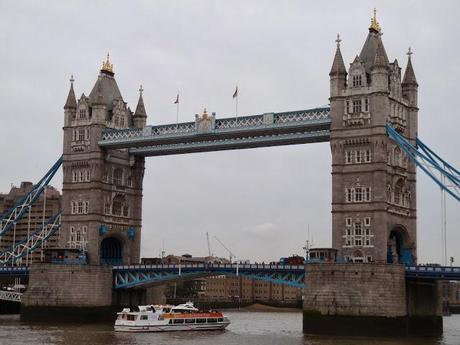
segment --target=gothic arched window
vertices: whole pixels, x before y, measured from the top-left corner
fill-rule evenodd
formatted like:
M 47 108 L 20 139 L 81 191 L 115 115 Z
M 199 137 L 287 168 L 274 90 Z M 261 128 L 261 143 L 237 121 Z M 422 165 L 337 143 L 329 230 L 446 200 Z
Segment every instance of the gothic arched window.
M 387 202 L 391 203 L 392 201 L 392 189 L 390 185 L 388 185 L 387 188 Z
M 114 170 L 113 177 L 113 183 L 118 186 L 122 186 L 123 184 L 123 170 L 119 168 L 117 168 Z
M 123 209 L 125 205 L 125 197 L 121 195 L 118 195 L 114 197 L 112 204 L 112 214 L 118 216 L 122 216 L 123 214 Z
M 402 166 L 402 153 L 400 148 L 399 147 L 395 147 L 394 152 L 394 165 L 398 166 Z

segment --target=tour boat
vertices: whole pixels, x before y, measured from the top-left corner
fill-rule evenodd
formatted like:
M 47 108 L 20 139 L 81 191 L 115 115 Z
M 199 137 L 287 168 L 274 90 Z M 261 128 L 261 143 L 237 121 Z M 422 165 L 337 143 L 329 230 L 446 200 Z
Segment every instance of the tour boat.
M 202 312 L 195 308 L 192 302 L 188 302 L 177 306 L 167 305 L 157 305 L 139 306 L 137 311 L 133 311 L 129 308 L 124 308 L 121 312 L 117 313 L 117 318 L 115 322 L 115 331 L 128 332 L 161 332 L 165 331 L 222 330 L 226 328 L 230 323 L 229 319 L 220 312 L 214 311 Z

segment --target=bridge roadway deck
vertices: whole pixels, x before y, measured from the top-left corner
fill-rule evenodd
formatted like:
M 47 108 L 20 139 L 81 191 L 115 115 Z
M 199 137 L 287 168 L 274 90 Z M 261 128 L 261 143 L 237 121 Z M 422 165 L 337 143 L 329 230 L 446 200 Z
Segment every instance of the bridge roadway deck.
M 206 118 L 203 126 L 203 118 L 198 117 L 192 122 L 154 126 L 147 126 L 142 129 L 104 129 L 102 139 L 97 143 L 102 147 L 113 149 L 129 149 L 130 154 L 142 156 L 152 156 L 238 149 L 273 146 L 309 143 L 330 141 L 330 127 L 331 121 L 328 107 L 280 113 L 267 113 L 258 115 L 216 119 L 215 115 Z
M 269 281 L 301 288 L 304 286 L 305 269 L 304 265 L 281 265 L 259 264 L 186 264 L 184 265 L 149 265 L 113 266 L 114 288 L 129 288 L 158 283 L 165 281 L 179 279 L 193 279 L 194 277 L 216 275 L 239 275 L 254 279 Z M 406 278 L 411 279 L 442 280 L 460 280 L 460 267 L 440 266 L 419 266 L 406 266 Z
M 182 279 L 191 279 L 205 276 L 220 275 L 238 275 L 245 276 L 249 278 L 263 280 L 302 288 L 305 275 L 305 269 L 304 265 L 281 265 L 259 264 L 188 264 L 174 265 L 170 265 L 129 265 L 113 266 L 114 288 L 118 289 L 138 287 Z M 406 266 L 406 279 L 445 280 L 460 280 L 460 267 L 442 266 Z M 2 266 L 0 269 L 0 277 L 6 277 L 10 278 L 19 277 L 28 277 L 29 273 L 29 267 L 22 267 Z

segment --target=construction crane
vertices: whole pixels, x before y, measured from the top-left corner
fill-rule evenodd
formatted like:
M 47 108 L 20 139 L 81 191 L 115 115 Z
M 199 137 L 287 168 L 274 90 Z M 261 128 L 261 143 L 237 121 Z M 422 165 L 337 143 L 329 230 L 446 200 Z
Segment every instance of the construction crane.
M 236 258 L 236 255 L 234 254 L 225 246 L 223 242 L 219 240 L 220 239 L 216 237 L 218 236 L 214 236 L 217 241 L 221 244 L 224 249 L 228 251 L 229 255 L 229 259 L 231 264 L 232 262 L 232 258 Z
M 213 256 L 211 249 L 210 241 L 209 237 L 209 233 L 207 231 L 206 234 L 207 242 L 208 252 L 208 256 L 211 257 Z

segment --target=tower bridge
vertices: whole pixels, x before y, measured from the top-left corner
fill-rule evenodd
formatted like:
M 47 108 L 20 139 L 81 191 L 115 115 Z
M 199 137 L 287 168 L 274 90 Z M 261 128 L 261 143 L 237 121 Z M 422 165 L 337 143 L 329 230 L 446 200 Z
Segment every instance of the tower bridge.
M 73 77 L 64 107 L 64 133 L 63 156 L 37 185 L 30 194 L 1 217 L 0 236 L 10 231 L 61 165 L 63 170 L 63 211 L 51 220 L 52 229 L 45 226 L 33 232 L 34 239 L 18 242 L 20 250 L 15 247 L 0 256 L 4 264 L 12 264 L 25 252 L 30 251 L 44 241 L 51 231 L 59 230 L 60 246 L 66 248 L 82 248 L 88 255 L 89 265 L 46 265 L 11 271 L 12 275 L 29 275 L 29 288 L 22 298 L 25 313 L 39 313 L 50 307 L 71 306 L 82 308 L 111 306 L 111 289 L 132 289 L 167 281 L 212 274 L 238 274 L 305 287 L 304 330 L 312 333 L 359 331 L 363 322 L 371 320 L 387 331 L 394 324 L 399 332 L 422 328 L 437 333 L 442 327 L 439 311 L 439 279 L 459 279 L 459 268 L 433 268 L 417 266 L 416 191 L 416 165 L 460 202 L 460 173 L 441 159 L 418 139 L 418 87 L 410 50 L 403 76 L 397 59 L 390 61 L 385 50 L 379 25 L 374 14 L 366 40 L 360 52 L 347 69 L 342 57 L 339 36 L 330 73 L 330 106 L 304 110 L 226 118 L 205 111 L 190 122 L 162 125 L 147 125 L 147 114 L 141 88 L 137 107 L 133 113 L 124 100 L 116 82 L 113 67 L 107 56 L 89 96 L 75 97 Z M 311 143 L 329 141 L 332 155 L 332 246 L 343 263 L 307 265 L 303 267 L 244 266 L 139 266 L 142 223 L 142 195 L 145 157 L 176 154 Z M 448 185 L 432 173 L 432 168 L 448 179 Z M 49 290 L 57 297 L 51 301 L 46 297 Z M 343 330 L 336 325 L 344 322 L 348 325 Z M 431 308 L 422 307 L 429 300 Z M 92 285 L 92 292 L 84 289 Z

